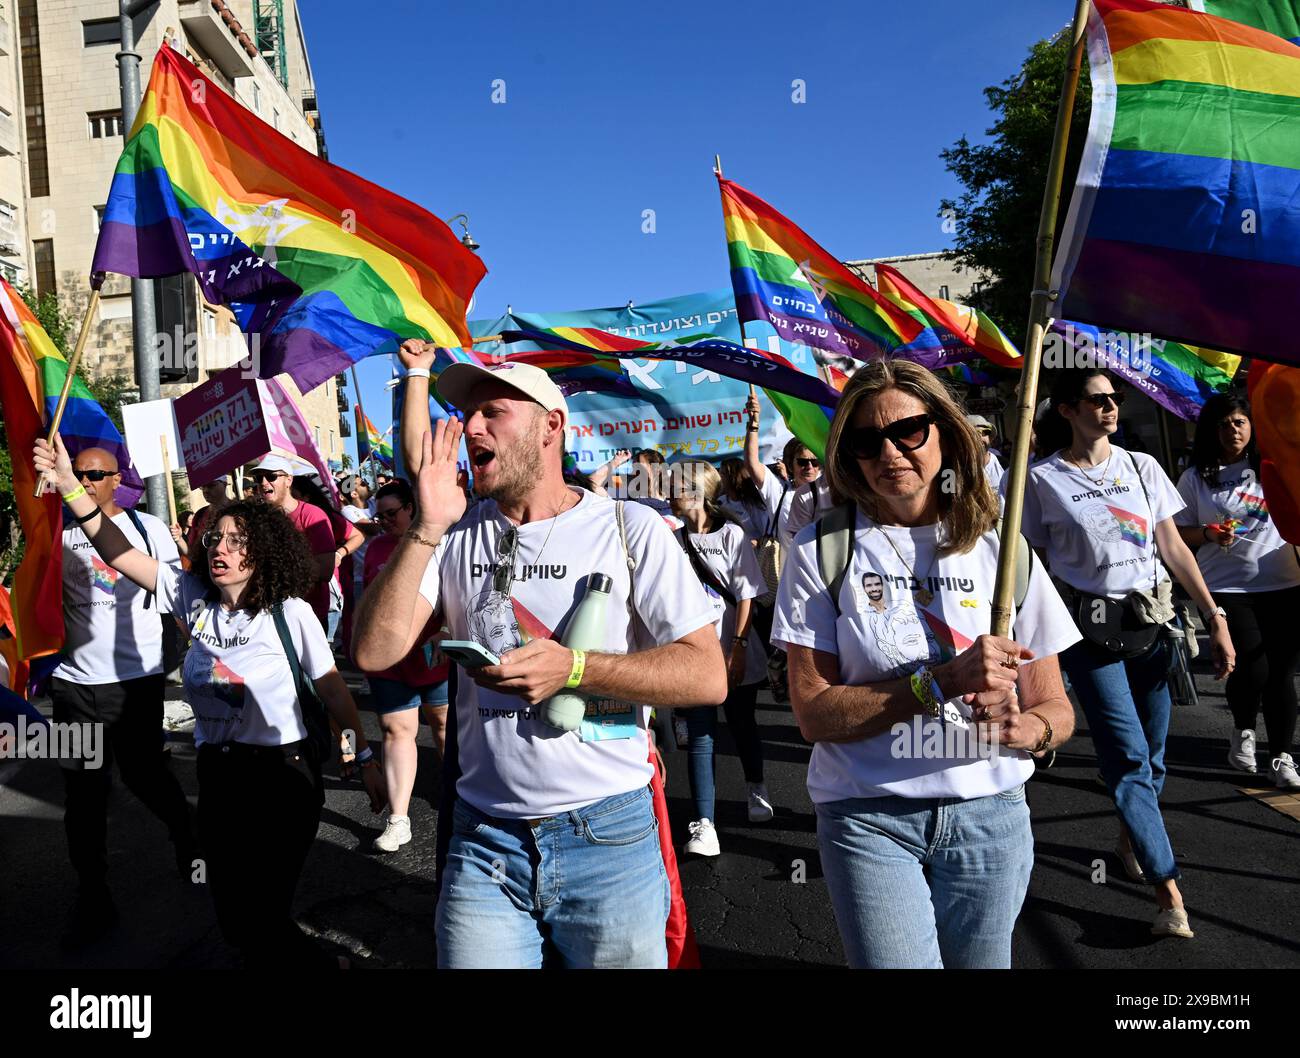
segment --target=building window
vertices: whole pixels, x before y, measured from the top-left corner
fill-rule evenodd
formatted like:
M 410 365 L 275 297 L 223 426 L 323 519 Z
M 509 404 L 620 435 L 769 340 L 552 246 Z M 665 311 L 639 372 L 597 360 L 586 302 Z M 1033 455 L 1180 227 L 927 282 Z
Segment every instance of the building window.
M 273 127 L 279 131 L 280 126 L 280 114 L 278 110 L 273 108 Z
M 950 300 L 949 288 L 948 285 L 941 285 L 939 289 L 938 298 L 945 300 Z
M 42 239 L 33 241 L 34 260 L 36 277 L 36 288 L 38 296 L 43 296 L 48 293 L 57 294 L 55 262 L 54 258 L 53 239 Z
M 123 132 L 123 124 L 121 110 L 88 113 L 87 118 L 90 139 L 97 139 L 122 136 Z
M 319 449 L 321 440 L 320 430 L 319 426 L 315 426 L 314 428 L 315 442 L 318 450 Z
M 97 234 L 102 226 L 106 209 L 105 205 L 94 206 L 94 218 L 93 233 Z
M 30 196 L 43 197 L 50 195 L 47 147 L 43 117 L 43 85 L 37 0 L 21 0 L 18 7 L 18 26 L 20 38 L 21 68 L 23 91 L 26 101 L 26 151 Z
M 329 434 L 329 451 L 332 453 L 335 449 L 335 431 L 330 429 Z
M 260 115 L 260 106 L 261 98 L 260 87 L 255 81 L 252 86 L 252 91 L 253 107 L 254 111 Z
M 112 44 L 120 43 L 120 23 L 118 17 L 99 19 L 83 21 L 83 45 L 88 47 L 97 45 Z
M 974 295 L 981 293 L 985 285 L 983 281 L 977 281 L 972 284 L 971 290 L 971 294 Z

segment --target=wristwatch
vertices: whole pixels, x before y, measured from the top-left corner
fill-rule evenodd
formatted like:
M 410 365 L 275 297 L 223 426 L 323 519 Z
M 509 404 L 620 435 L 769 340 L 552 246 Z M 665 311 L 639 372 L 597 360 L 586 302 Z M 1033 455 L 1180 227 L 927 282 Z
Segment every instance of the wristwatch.
M 1209 630 L 1211 619 L 1216 615 L 1224 618 L 1226 623 L 1227 617 L 1226 610 L 1221 606 L 1217 606 L 1212 610 L 1204 612 L 1201 615 L 1207 631 Z

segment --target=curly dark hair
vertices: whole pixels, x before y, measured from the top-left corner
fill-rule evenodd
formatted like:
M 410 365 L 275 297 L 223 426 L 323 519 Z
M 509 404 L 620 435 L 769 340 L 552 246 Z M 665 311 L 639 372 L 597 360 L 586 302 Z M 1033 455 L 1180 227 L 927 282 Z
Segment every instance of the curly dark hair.
M 278 507 L 259 501 L 238 501 L 222 509 L 216 521 L 228 517 L 235 520 L 239 532 L 248 538 L 245 555 L 254 572 L 241 600 L 240 608 L 251 614 L 265 611 L 289 598 L 306 598 L 317 581 L 315 564 L 302 534 Z M 191 558 L 191 571 L 208 586 L 208 598 L 215 598 L 219 591 L 210 578 L 207 547 L 199 547 Z

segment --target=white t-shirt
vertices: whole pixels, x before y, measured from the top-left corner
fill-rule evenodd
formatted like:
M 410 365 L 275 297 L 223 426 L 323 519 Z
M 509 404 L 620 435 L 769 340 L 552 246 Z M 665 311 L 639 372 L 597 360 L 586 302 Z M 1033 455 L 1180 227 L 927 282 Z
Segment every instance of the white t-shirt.
M 721 584 L 729 590 L 737 601 L 757 598 L 767 593 L 768 589 L 757 555 L 744 530 L 738 523 L 727 523 L 714 532 L 705 534 L 690 533 L 690 540 L 700 558 Z M 725 658 L 729 658 L 736 625 L 736 608 L 706 583 L 704 589 L 714 607 L 715 621 Z M 761 682 L 766 676 L 766 658 L 760 639 L 752 624 L 749 630 L 743 686 Z
M 144 606 L 149 595 L 102 560 L 80 527 L 72 526 L 63 531 L 63 600 L 65 620 L 65 658 L 52 675 L 80 685 L 103 685 L 162 673 L 162 627 L 157 603 Z M 148 535 L 153 555 L 179 572 L 179 553 L 168 528 L 161 520 L 145 512 L 136 512 Z M 142 551 L 149 550 L 125 510 L 111 519 L 133 546 Z
M 788 551 L 800 531 L 834 506 L 829 484 L 824 475 L 811 482 L 803 485 L 792 491 L 790 502 L 782 512 L 780 519 L 779 536 Z
M 1300 584 L 1300 568 L 1294 547 L 1282 538 L 1269 514 L 1262 484 L 1246 460 L 1219 469 L 1218 486 L 1210 488 L 1195 468 L 1188 468 L 1180 478 L 1176 489 L 1188 505 L 1174 517 L 1176 525 L 1191 527 L 1222 523 L 1231 517 L 1241 521 L 1245 530 L 1227 551 L 1216 543 L 1204 542 L 1196 550 L 1197 562 L 1210 592 L 1259 592 L 1281 590 Z
M 635 561 L 635 628 L 628 612 L 629 572 L 616 521 L 614 501 L 575 489 L 580 503 L 556 517 L 519 525 L 516 573 L 508 600 L 493 591 L 499 541 L 512 525 L 490 499 L 478 503 L 447 533 L 431 557 L 419 591 L 446 619 L 451 639 L 475 641 L 498 655 L 534 638 L 562 638 L 566 621 L 584 596 L 588 574 L 601 572 L 613 579 L 601 652 L 626 653 L 670 643 L 714 622 L 715 612 L 680 546 L 659 514 L 641 503 L 624 504 L 629 549 Z M 636 738 L 583 741 L 578 732 L 562 732 L 543 723 L 520 697 L 489 691 L 462 674 L 455 709 L 461 774 L 457 793 L 481 812 L 510 819 L 551 816 L 647 785 L 651 777 L 645 728 L 649 708 L 638 709 L 639 727 Z
M 987 454 L 984 470 L 988 482 L 995 492 L 1001 492 L 1003 479 L 1006 473 L 1001 463 L 995 454 L 990 449 Z
M 364 560 L 371 538 L 367 536 L 352 557 L 353 565 L 354 600 L 360 600 L 364 587 L 363 578 Z M 373 521 L 372 515 L 369 510 L 350 505 L 346 505 L 341 508 L 341 513 L 349 522 L 356 524 Z
M 764 531 L 771 526 L 777 539 L 782 542 L 782 547 L 786 546 L 780 536 L 780 527 L 794 497 L 795 489 L 768 468 L 765 472 L 763 484 L 758 488 L 763 497 L 768 520 L 764 527 Z
M 207 586 L 196 576 L 160 566 L 157 595 L 164 611 L 174 613 L 186 621 L 193 641 L 182 670 L 186 701 L 195 715 L 195 744 L 235 742 L 264 746 L 279 746 L 307 738 L 290 665 L 269 610 L 254 614 L 224 609 L 218 599 L 206 599 Z M 305 676 L 315 681 L 330 672 L 336 665 L 319 620 L 307 601 L 292 597 L 283 603 L 284 616 Z
M 857 687 L 910 675 L 923 665 L 949 661 L 991 628 L 991 605 L 997 568 L 998 536 L 991 530 L 965 555 L 950 555 L 935 563 L 937 526 L 911 528 L 878 526 L 859 510 L 855 527 L 853 556 L 841 588 L 839 616 L 818 568 L 815 527 L 800 532 L 783 573 L 772 632 L 773 642 L 804 646 L 838 656 L 841 684 Z M 967 799 L 1005 792 L 1023 783 L 1034 770 L 1030 755 L 1000 747 L 996 755 L 967 755 L 966 748 L 941 736 L 946 727 L 967 731 L 972 710 L 957 696 L 946 703 L 947 723 L 918 714 L 916 721 L 928 742 L 936 733 L 945 756 L 895 755 L 893 732 L 846 743 L 817 742 L 808 769 L 808 790 L 814 803 L 888 795 L 921 798 L 953 797 Z M 1013 615 L 1013 637 L 1040 658 L 1059 653 L 1081 637 L 1051 581 L 1034 557 L 1024 608 Z M 927 602 L 912 592 L 909 565 L 933 597 Z
M 1178 513 L 1185 505 L 1171 481 L 1151 456 L 1127 451 L 1112 444 L 1110 461 L 1085 472 L 1056 453 L 1031 466 L 1025 491 L 1022 531 L 1033 546 L 1046 549 L 1051 574 L 1077 590 L 1121 601 L 1134 590 L 1152 591 L 1158 582 L 1170 579 L 1156 552 L 1155 524 Z M 1135 464 L 1142 477 L 1140 483 L 1134 472 Z
M 722 499 L 719 505 L 734 517 L 744 532 L 746 539 L 752 542 L 764 536 L 768 528 L 770 520 L 765 501 L 741 500 Z

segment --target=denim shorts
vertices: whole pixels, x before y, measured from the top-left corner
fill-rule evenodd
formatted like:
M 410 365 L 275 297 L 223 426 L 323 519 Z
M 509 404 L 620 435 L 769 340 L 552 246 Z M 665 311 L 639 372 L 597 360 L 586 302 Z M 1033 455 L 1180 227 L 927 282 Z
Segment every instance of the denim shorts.
M 370 675 L 371 700 L 370 709 L 380 715 L 416 708 L 422 705 L 439 707 L 448 705 L 448 681 L 422 687 L 411 687 L 399 681 Z

